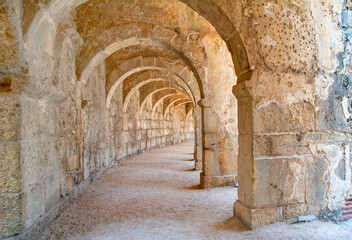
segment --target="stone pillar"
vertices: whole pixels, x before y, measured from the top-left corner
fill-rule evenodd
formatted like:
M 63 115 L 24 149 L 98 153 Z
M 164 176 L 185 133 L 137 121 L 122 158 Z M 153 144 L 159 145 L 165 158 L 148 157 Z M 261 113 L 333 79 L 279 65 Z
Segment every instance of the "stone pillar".
M 232 149 L 227 149 L 225 145 L 226 145 L 226 141 L 222 133 L 221 133 L 219 120 L 217 114 L 211 109 L 209 101 L 206 99 L 202 99 L 199 104 L 203 108 L 204 126 L 204 154 L 202 170 L 201 177 L 201 183 L 202 187 L 206 188 L 226 186 L 233 186 L 235 183 L 235 160 L 231 153 L 232 153 Z
M 334 111 L 322 103 L 318 107 L 324 111 L 317 113 L 318 119 L 314 123 L 314 108 L 309 111 L 302 112 L 299 118 L 304 119 L 304 125 L 298 125 L 296 120 L 287 115 L 283 109 L 289 109 L 287 105 L 271 102 L 263 108 L 254 107 L 252 98 L 246 87 L 246 82 L 241 82 L 234 87 L 233 91 L 238 101 L 239 146 L 238 167 L 238 199 L 234 205 L 234 214 L 252 229 L 264 225 L 303 215 L 312 214 L 317 215 L 322 211 L 339 209 L 351 185 L 350 151 L 351 133 L 338 133 L 337 120 L 342 123 L 342 111 L 330 118 L 323 117 L 323 112 L 333 113 Z M 310 109 L 312 106 L 303 101 L 295 103 L 295 107 L 301 109 Z M 343 129 L 349 129 L 345 125 Z M 298 128 L 294 131 L 290 130 Z
M 198 106 L 194 108 L 195 129 L 195 151 L 194 155 L 195 163 L 195 170 L 197 171 L 201 171 L 202 169 L 203 150 L 202 146 L 202 127 L 201 110 Z
M 309 153 L 308 145 L 300 134 L 288 130 L 297 123 L 287 116 L 282 110 L 285 106 L 270 102 L 264 109 L 254 107 L 252 97 L 248 91 L 246 84 L 249 83 L 244 81 L 239 83 L 232 89 L 238 101 L 239 146 L 238 167 L 238 199 L 234 205 L 234 214 L 238 217 L 247 225 L 252 229 L 264 225 L 280 221 L 300 215 L 304 215 L 313 212 L 315 206 L 306 204 L 306 183 L 309 178 L 305 176 L 312 157 Z M 297 106 L 306 104 L 297 102 Z M 300 129 L 304 132 L 304 126 Z M 314 184 L 309 187 L 315 188 Z
M 233 92 L 238 102 L 238 130 L 239 134 L 238 139 L 238 200 L 234 204 L 234 215 L 239 218 L 249 227 L 253 228 L 255 223 L 255 214 L 252 210 L 254 207 L 254 191 L 253 187 L 254 181 L 254 170 L 253 147 L 253 114 L 252 97 L 245 86 L 245 82 L 242 82 L 233 87 Z

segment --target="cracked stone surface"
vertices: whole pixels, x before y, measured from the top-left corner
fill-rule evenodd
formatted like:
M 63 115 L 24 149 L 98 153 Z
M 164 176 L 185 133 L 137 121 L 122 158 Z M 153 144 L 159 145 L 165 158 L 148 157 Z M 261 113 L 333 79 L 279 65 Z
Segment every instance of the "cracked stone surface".
M 199 172 L 192 169 L 194 165 L 192 161 L 193 145 L 189 142 L 160 149 L 156 149 L 126 160 L 119 165 L 105 172 L 100 179 L 91 185 L 62 212 L 56 220 L 43 231 L 38 239 L 195 239 L 338 239 L 349 238 L 352 233 L 351 223 L 339 224 L 317 222 L 297 224 L 277 223 L 251 231 L 232 215 L 231 211 L 233 203 L 237 197 L 236 189 L 231 187 L 207 189 L 199 189 Z

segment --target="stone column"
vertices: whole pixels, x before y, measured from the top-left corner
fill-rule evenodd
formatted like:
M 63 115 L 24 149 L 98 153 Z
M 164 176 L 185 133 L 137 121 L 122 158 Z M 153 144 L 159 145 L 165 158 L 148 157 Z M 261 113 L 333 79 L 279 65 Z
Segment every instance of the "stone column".
M 217 114 L 211 109 L 209 101 L 206 99 L 202 99 L 199 103 L 200 107 L 203 108 L 204 130 L 204 154 L 202 170 L 201 177 L 201 183 L 202 187 L 207 188 L 225 186 L 233 186 L 235 183 L 235 160 L 231 153 L 232 153 L 232 149 L 226 149 L 226 140 L 221 132 L 219 120 Z
M 203 150 L 202 147 L 202 127 L 201 110 L 198 106 L 194 108 L 195 129 L 195 151 L 194 155 L 195 163 L 195 170 L 197 171 L 201 171 L 202 169 Z
M 304 101 L 295 103 L 295 108 L 313 110 L 302 110 L 299 117 L 304 125 L 297 124 L 297 120 L 285 113 L 284 109 L 288 112 L 289 107 L 283 103 L 277 103 L 271 102 L 262 109 L 254 106 L 251 96 L 247 89 L 246 82 L 241 82 L 234 87 L 233 91 L 238 101 L 239 146 L 238 167 L 238 199 L 234 205 L 234 214 L 250 227 L 254 228 L 302 215 L 312 214 L 317 215 L 323 211 L 331 211 L 339 209 L 349 189 L 351 177 L 350 160 L 350 149 L 351 137 L 349 133 L 338 133 L 339 127 L 336 126 L 337 120 L 342 123 L 342 110 L 331 118 L 322 117 L 324 112 L 334 113 L 328 106 L 320 103 L 317 122 L 314 122 L 314 108 Z

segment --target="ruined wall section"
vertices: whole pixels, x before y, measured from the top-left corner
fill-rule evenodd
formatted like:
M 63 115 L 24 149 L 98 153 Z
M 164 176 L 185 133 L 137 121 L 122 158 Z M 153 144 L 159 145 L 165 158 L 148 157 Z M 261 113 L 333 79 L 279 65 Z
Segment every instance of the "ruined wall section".
M 349 114 L 348 82 L 345 74 L 340 74 L 338 70 L 344 50 L 344 38 L 341 26 L 341 13 L 344 1 L 257 1 L 243 1 L 235 2 L 225 1 L 218 5 L 228 14 L 234 25 L 238 29 L 246 47 L 253 75 L 245 85 L 251 96 L 253 129 L 253 168 L 254 172 L 251 189 L 239 190 L 240 199 L 245 199 L 248 208 L 259 208 L 266 207 L 273 217 L 264 217 L 268 212 L 253 222 L 253 227 L 295 216 L 310 213 L 316 214 L 323 209 L 333 210 L 340 207 L 351 185 L 350 151 L 351 139 L 351 130 L 348 120 L 345 116 Z M 249 122 L 249 119 L 241 119 L 245 114 L 239 114 L 239 121 Z M 249 162 L 246 167 L 252 167 Z
M 17 30 L 21 27 L 21 20 L 13 11 L 14 9 L 3 0 L 0 4 L 0 39 L 1 43 L 0 50 L 0 140 L 0 232 L 0 238 L 10 236 L 19 233 L 22 228 L 22 213 L 21 204 L 22 200 L 21 195 L 22 188 L 21 181 L 20 156 L 21 146 L 20 142 L 21 108 L 21 102 L 18 94 L 21 90 L 25 77 L 22 69 L 23 65 L 20 56 L 20 47 L 17 41 L 19 38 Z
M 151 102 L 147 108 L 148 114 L 143 117 L 138 116 L 139 104 L 138 96 L 132 98 L 129 113 L 122 113 L 122 90 L 120 89 L 115 93 L 116 109 L 106 109 L 106 94 L 105 90 L 106 76 L 104 61 L 95 68 L 86 84 L 80 83 L 76 76 L 76 51 L 83 42 L 76 30 L 72 11 L 58 26 L 53 42 L 46 43 L 53 46 L 51 55 L 30 57 L 32 49 L 27 49 L 26 58 L 31 61 L 30 77 L 31 88 L 20 94 L 14 87 L 21 83 L 23 72 L 13 76 L 17 81 L 6 81 L 1 86 L 1 118 L 3 131 L 0 147 L 2 156 L 6 156 L 6 164 L 0 164 L 1 168 L 6 174 L 1 176 L 0 204 L 2 209 L 6 209 L 5 214 L 1 214 L 0 221 L 1 230 L 0 237 L 12 236 L 24 232 L 24 237 L 28 237 L 56 216 L 66 204 L 80 193 L 108 167 L 126 158 L 150 149 L 176 143 L 173 136 L 176 132 L 181 135 L 180 141 L 190 140 L 194 137 L 191 119 L 186 125 L 184 112 L 175 111 L 174 107 L 170 108 L 170 116 L 163 118 L 163 107 L 157 109 L 157 120 L 151 118 Z M 175 119 L 180 128 L 174 129 L 171 119 Z M 11 42 L 16 42 L 15 35 L 7 34 L 12 37 Z

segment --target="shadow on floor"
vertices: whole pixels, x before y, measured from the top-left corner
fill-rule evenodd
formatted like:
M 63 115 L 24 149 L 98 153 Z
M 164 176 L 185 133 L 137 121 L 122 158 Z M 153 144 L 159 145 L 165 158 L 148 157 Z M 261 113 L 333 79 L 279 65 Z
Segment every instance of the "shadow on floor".
M 202 190 L 203 189 L 199 183 L 198 185 L 196 185 L 188 187 L 183 187 L 179 189 L 192 190 Z
M 195 168 L 191 168 L 191 169 L 180 170 L 183 171 L 187 172 L 190 171 L 195 171 Z
M 186 161 L 194 161 L 193 157 L 192 159 L 183 160 Z

